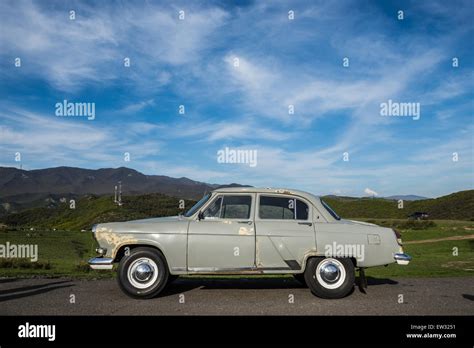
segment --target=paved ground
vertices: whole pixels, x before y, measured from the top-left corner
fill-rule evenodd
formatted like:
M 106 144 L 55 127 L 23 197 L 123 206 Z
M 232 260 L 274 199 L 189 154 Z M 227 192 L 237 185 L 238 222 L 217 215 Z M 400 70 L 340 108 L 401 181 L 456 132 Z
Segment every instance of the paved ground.
M 218 315 L 263 315 L 267 314 L 284 315 L 435 315 L 474 315 L 474 277 L 459 277 L 461 278 L 389 279 L 369 279 L 369 287 L 366 295 L 357 289 L 348 297 L 338 300 L 328 300 L 320 299 L 312 295 L 309 290 L 290 278 L 201 279 L 181 278 L 172 283 L 162 296 L 151 300 L 134 300 L 127 297 L 119 290 L 115 280 L 26 279 L 0 279 L 0 315 L 185 315 L 189 314 Z M 75 304 L 70 303 L 71 295 L 75 295 Z M 403 295 L 403 304 L 398 303 L 399 295 Z M 294 303 L 289 302 L 293 295 Z

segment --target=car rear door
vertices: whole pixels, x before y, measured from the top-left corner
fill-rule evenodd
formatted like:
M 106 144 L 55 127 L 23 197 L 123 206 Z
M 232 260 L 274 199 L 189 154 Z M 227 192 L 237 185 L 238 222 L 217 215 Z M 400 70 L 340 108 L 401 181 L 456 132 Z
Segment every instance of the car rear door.
M 273 270 L 277 271 L 286 270 L 297 270 L 301 269 L 305 254 L 311 250 L 315 250 L 315 240 L 314 225 L 312 219 L 312 205 L 305 198 L 289 195 L 259 193 L 257 196 L 257 206 L 255 219 L 256 237 L 256 260 L 257 268 L 264 270 Z

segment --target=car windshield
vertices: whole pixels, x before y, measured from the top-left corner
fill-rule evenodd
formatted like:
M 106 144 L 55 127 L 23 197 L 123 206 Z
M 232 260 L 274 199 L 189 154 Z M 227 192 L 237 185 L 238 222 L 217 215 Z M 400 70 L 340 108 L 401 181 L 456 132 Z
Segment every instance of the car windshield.
M 208 200 L 211 196 L 211 195 L 212 194 L 208 193 L 183 215 L 186 217 L 189 217 L 195 214 L 195 212 L 199 210 Z
M 341 219 L 328 204 L 321 199 L 321 202 L 325 209 L 329 212 L 331 216 L 335 218 L 336 220 L 340 220 Z

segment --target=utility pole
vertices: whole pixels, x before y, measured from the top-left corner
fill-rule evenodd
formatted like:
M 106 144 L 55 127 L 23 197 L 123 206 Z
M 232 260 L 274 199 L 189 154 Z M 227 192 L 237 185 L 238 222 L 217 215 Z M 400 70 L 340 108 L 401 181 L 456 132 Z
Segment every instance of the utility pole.
M 118 201 L 118 205 L 121 206 L 122 204 L 121 200 L 122 196 L 122 185 L 120 180 L 119 182 L 119 186 Z

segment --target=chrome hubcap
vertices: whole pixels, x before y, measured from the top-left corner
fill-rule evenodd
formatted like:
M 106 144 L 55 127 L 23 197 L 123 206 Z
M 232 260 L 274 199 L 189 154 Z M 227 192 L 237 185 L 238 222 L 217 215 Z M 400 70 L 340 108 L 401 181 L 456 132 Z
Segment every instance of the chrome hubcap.
M 133 275 L 137 281 L 144 282 L 148 280 L 153 274 L 154 272 L 152 268 L 149 264 L 143 263 L 141 264 L 140 264 L 136 267 L 134 272 Z
M 339 260 L 332 258 L 326 258 L 321 261 L 318 265 L 314 276 L 317 280 L 320 285 L 327 289 L 336 289 L 340 287 L 344 282 L 346 278 L 346 271 L 343 265 Z
M 127 276 L 128 280 L 133 287 L 140 289 L 144 289 L 149 287 L 155 283 L 158 278 L 158 267 L 156 263 L 152 259 L 145 257 L 133 261 L 128 269 Z
M 332 263 L 329 263 L 321 267 L 320 274 L 323 280 L 328 283 L 332 283 L 336 282 L 339 278 L 340 277 L 340 273 L 339 269 L 336 265 Z

